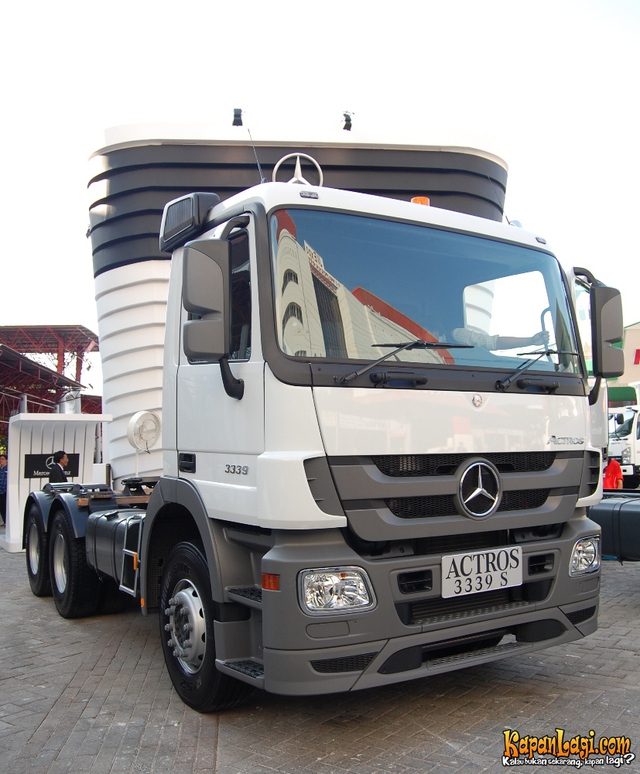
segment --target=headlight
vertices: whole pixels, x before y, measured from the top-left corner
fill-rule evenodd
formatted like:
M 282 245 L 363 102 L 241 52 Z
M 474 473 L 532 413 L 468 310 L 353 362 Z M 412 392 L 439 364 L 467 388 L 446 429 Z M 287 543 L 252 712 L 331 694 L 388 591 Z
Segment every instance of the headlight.
M 600 540 L 599 536 L 590 536 L 578 540 L 574 545 L 571 557 L 569 569 L 569 576 L 574 577 L 594 572 L 598 570 L 600 566 Z
M 621 460 L 623 464 L 630 464 L 631 458 L 631 448 L 630 446 L 626 446 L 623 450 L 621 456 Z
M 356 567 L 337 567 L 329 568 L 310 569 L 301 572 L 299 576 L 299 588 L 300 602 L 304 611 L 313 614 L 325 614 L 329 613 L 359 611 L 371 609 L 377 604 L 368 576 L 364 570 Z

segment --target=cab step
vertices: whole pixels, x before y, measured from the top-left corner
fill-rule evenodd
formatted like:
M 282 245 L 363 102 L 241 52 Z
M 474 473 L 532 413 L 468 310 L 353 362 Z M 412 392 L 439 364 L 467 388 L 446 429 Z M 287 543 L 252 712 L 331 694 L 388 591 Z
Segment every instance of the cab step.
M 216 664 L 219 670 L 224 673 L 260 688 L 264 688 L 264 665 L 257 661 L 250 659 L 232 660 L 224 661 L 217 659 Z
M 239 587 L 229 588 L 226 590 L 230 600 L 232 600 L 253 608 L 260 609 L 262 608 L 262 588 L 255 586 L 247 586 L 245 587 Z

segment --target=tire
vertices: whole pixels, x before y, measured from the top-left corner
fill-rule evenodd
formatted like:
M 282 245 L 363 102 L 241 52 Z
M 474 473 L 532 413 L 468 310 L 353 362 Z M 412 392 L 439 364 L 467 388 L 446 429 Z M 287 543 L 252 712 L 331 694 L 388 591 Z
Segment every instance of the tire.
M 200 548 L 184 541 L 174 548 L 165 563 L 161 587 L 159 620 L 161 642 L 167 668 L 175 689 L 183 701 L 192 708 L 200 712 L 220 711 L 235 706 L 244 700 L 253 691 L 252 687 L 218 671 L 215 662 L 216 657 L 213 629 L 213 604 L 207 563 Z
M 47 535 L 44 529 L 41 514 L 36 505 L 32 504 L 27 514 L 25 529 L 26 539 L 26 564 L 29 583 L 33 594 L 38 597 L 51 596 L 52 592 L 50 579 L 48 559 L 48 544 Z
M 640 484 L 640 475 L 633 475 L 631 476 L 627 476 L 623 478 L 623 487 L 626 489 L 636 489 Z
M 54 514 L 49 534 L 49 559 L 51 586 L 56 608 L 61 616 L 68 619 L 89 616 L 95 614 L 100 602 L 101 583 L 99 577 L 87 564 L 85 552 L 85 539 L 75 537 L 70 517 L 64 511 L 58 511 Z

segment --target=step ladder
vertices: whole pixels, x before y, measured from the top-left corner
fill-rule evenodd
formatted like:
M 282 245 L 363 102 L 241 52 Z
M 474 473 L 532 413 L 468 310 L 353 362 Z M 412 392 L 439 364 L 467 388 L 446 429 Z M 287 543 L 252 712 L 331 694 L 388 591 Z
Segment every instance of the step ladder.
M 122 561 L 119 590 L 124 592 L 136 598 L 138 593 L 139 569 L 139 560 L 142 532 L 141 526 L 144 515 L 139 513 L 130 515 L 125 521 L 124 530 L 124 537 L 122 553 Z

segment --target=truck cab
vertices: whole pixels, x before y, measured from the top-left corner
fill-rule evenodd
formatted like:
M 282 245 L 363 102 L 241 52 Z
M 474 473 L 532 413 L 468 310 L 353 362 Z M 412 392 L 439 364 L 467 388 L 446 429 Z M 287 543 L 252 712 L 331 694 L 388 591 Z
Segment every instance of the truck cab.
M 640 485 L 640 405 L 624 407 L 609 414 L 609 436 L 608 455 L 620 463 L 624 480 L 624 487 L 634 489 Z
M 215 621 L 217 670 L 223 675 L 282 694 L 324 693 L 387 684 L 576 639 L 596 630 L 599 581 L 599 529 L 584 513 L 601 496 L 602 449 L 590 437 L 601 377 L 621 369 L 620 353 L 610 345 L 622 336 L 618 292 L 591 282 L 596 386 L 590 387 L 568 280 L 544 240 L 515 228 L 425 206 L 314 186 L 303 181 L 263 184 L 218 204 L 197 193 L 166 205 L 161 247 L 173 250 L 164 369 L 164 475 L 153 493 L 141 551 L 152 554 L 161 533 L 172 530 L 179 509 L 203 542 L 203 558 L 220 618 Z M 199 667 L 202 654 L 176 646 L 181 611 L 191 624 L 193 617 L 171 590 L 186 584 L 170 559 L 161 582 L 149 574 L 141 581 L 146 606 L 159 609 L 162 625 L 173 634 L 164 650 L 176 686 Z

